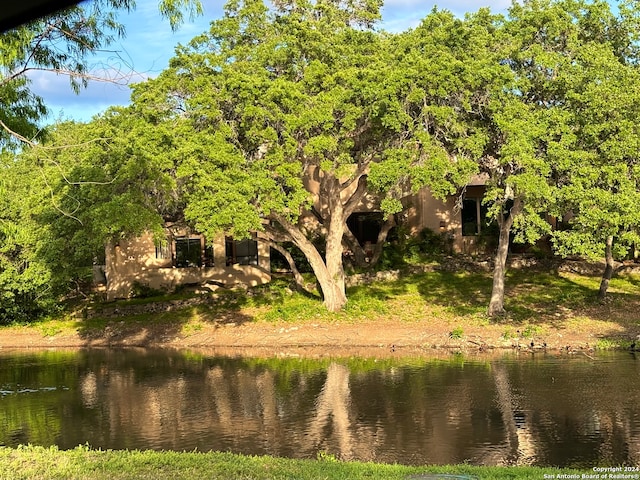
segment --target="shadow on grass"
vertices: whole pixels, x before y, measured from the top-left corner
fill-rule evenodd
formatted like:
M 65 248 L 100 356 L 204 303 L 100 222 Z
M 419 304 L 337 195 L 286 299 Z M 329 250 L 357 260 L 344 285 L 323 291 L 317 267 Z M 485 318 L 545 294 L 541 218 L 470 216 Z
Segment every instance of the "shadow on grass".
M 619 323 L 628 335 L 635 337 L 640 331 L 640 323 L 629 313 L 640 309 L 639 277 L 613 278 L 607 302 L 601 303 L 597 297 L 599 278 L 573 275 L 561 275 L 555 272 L 543 272 L 530 269 L 509 270 L 506 280 L 505 299 L 506 317 L 491 320 L 495 323 L 507 322 L 514 326 L 544 324 L 563 329 L 571 318 L 582 316 Z M 434 271 L 408 276 L 396 281 L 353 288 L 351 296 L 364 292 L 372 300 L 386 301 L 402 295 L 409 295 L 415 291 L 426 304 L 444 307 L 455 316 L 485 316 L 492 289 L 492 273 Z
M 556 273 L 531 272 L 524 270 L 513 270 L 506 279 L 505 307 L 511 319 L 517 322 L 539 323 L 543 321 L 561 327 L 563 322 L 577 313 L 598 306 L 597 289 L 592 287 L 592 278 L 584 283 L 579 283 L 569 278 Z
M 144 346 L 153 346 L 183 336 L 189 324 L 199 322 L 220 325 L 233 323 L 237 325 L 255 321 L 253 317 L 242 312 L 243 307 L 250 301 L 246 292 L 233 290 L 213 295 L 202 295 L 198 297 L 187 297 L 174 298 L 169 296 L 146 299 L 138 299 L 112 303 L 99 306 L 95 315 L 83 321 L 77 332 L 88 346 L 105 344 L 109 345 Z
M 203 295 L 189 294 L 185 292 L 178 294 L 127 300 L 94 306 L 96 310 L 91 317 L 84 320 L 78 332 L 88 346 L 102 344 L 136 346 L 153 346 L 192 333 L 205 324 L 220 326 L 232 324 L 236 326 L 257 321 L 257 315 L 247 313 L 249 307 L 254 307 L 262 310 L 262 318 L 269 320 L 299 320 L 312 315 L 315 312 L 322 313 L 326 312 L 320 297 L 306 292 L 295 291 L 290 278 L 275 278 L 271 283 L 248 289 L 220 290 L 215 293 Z
M 397 311 L 397 304 L 405 305 L 407 318 L 413 304 L 417 310 L 424 305 L 436 305 L 457 316 L 481 317 L 485 315 L 491 292 L 492 282 L 491 273 L 436 271 L 404 276 L 396 281 L 386 281 L 351 287 L 347 290 L 349 300 L 345 309 L 338 313 L 327 313 L 319 295 L 307 294 L 295 291 L 289 278 L 276 279 L 269 284 L 247 290 L 225 291 L 212 296 L 211 300 L 199 305 L 116 317 L 105 315 L 85 320 L 79 332 L 89 345 L 103 343 L 114 345 L 152 345 L 180 336 L 195 323 L 239 325 L 259 320 L 274 321 L 343 320 L 354 321 L 388 314 L 392 314 L 401 319 L 405 313 Z M 596 297 L 599 278 L 522 269 L 509 271 L 506 281 L 505 307 L 509 315 L 491 322 L 535 328 L 539 325 L 548 325 L 560 329 L 567 328 L 569 320 L 578 316 L 617 323 L 623 328 L 611 333 L 611 336 L 633 338 L 640 333 L 640 323 L 633 313 L 640 310 L 640 277 L 613 278 L 608 301 L 603 304 Z M 122 309 L 140 302 L 122 302 Z M 161 297 L 161 301 L 168 302 L 167 297 Z
M 419 293 L 426 302 L 446 307 L 453 313 L 460 316 L 481 314 L 486 311 L 491 291 L 491 279 L 487 274 L 460 272 L 435 271 L 419 275 L 417 279 Z

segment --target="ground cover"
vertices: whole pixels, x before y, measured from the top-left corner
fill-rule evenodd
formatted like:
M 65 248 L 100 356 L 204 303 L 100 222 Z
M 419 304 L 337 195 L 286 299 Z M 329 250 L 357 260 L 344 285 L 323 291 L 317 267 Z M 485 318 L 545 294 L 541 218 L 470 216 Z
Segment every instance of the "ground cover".
M 0 347 L 164 346 L 169 347 L 217 347 L 277 349 L 328 349 L 371 348 L 375 354 L 406 352 L 425 352 L 445 348 L 454 350 L 511 348 L 528 350 L 589 351 L 600 348 L 629 348 L 640 333 L 640 275 L 618 276 L 612 280 L 608 300 L 600 303 L 596 296 L 599 278 L 585 275 L 520 269 L 512 270 L 507 281 L 507 316 L 492 320 L 485 314 L 492 279 L 487 272 L 454 272 L 435 270 L 403 276 L 396 280 L 376 282 L 349 287 L 349 302 L 343 312 L 332 313 L 327 311 L 316 296 L 295 292 L 288 281 L 280 280 L 249 290 L 231 290 L 205 294 L 201 303 L 162 309 L 151 308 L 160 301 L 170 304 L 172 297 L 138 299 L 107 304 L 86 305 L 73 314 L 29 324 L 7 326 L 0 329 Z M 122 315 L 132 305 L 142 306 L 138 313 Z M 182 291 L 180 301 L 186 297 Z
M 76 479 L 88 480 L 149 479 L 169 479 L 173 480 L 198 478 L 232 480 L 321 479 L 407 479 L 430 473 L 465 475 L 476 476 L 469 478 L 514 479 L 532 479 L 553 478 L 561 472 L 566 475 L 588 473 L 594 472 L 564 469 L 525 467 L 476 467 L 467 465 L 455 466 L 410 466 L 338 461 L 331 456 L 321 455 L 315 460 L 297 460 L 263 456 L 245 456 L 228 453 L 210 452 L 206 453 L 188 452 L 120 451 L 102 451 L 79 447 L 73 450 L 61 451 L 54 447 L 49 448 L 30 446 L 16 449 L 0 447 L 0 479 L 25 480 L 52 478 L 69 480 Z

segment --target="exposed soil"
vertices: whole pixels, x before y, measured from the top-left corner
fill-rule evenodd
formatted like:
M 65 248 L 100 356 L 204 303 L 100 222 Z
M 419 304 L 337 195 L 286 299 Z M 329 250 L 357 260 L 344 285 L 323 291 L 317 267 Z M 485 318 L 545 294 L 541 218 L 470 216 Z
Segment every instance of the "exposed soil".
M 628 331 L 617 336 L 615 331 L 603 332 L 602 325 L 583 326 L 579 329 L 571 328 L 545 329 L 545 334 L 531 336 L 512 327 L 515 334 L 512 338 L 504 338 L 505 324 L 499 324 L 465 328 L 464 332 L 453 332 L 450 325 L 430 320 L 398 322 L 380 320 L 351 323 L 288 323 L 244 322 L 240 319 L 226 318 L 220 322 L 198 324 L 196 329 L 168 323 L 135 324 L 115 319 L 103 329 L 83 330 L 81 320 L 77 329 L 65 329 L 56 333 L 44 331 L 37 327 L 17 327 L 0 330 L 0 349 L 26 348 L 149 347 L 188 349 L 212 349 L 219 353 L 243 355 L 359 356 L 378 357 L 393 355 L 432 355 L 448 351 L 483 352 L 510 350 L 525 352 L 553 351 L 562 354 L 591 354 L 599 339 L 606 337 L 633 340 Z
M 181 317 L 178 312 L 193 305 L 191 300 L 150 304 L 141 308 L 118 306 L 101 310 L 100 314 L 110 319 L 98 327 L 90 319 L 65 322 L 57 327 L 55 323 L 0 329 L 0 349 L 120 347 L 141 347 L 191 349 L 210 349 L 229 355 L 322 355 L 379 357 L 393 355 L 434 355 L 449 352 L 555 352 L 559 354 L 590 354 L 600 347 L 618 344 L 640 350 L 640 299 L 626 299 L 623 308 L 602 304 L 583 306 L 578 312 L 558 305 L 550 311 L 540 312 L 533 310 L 536 320 L 535 325 L 519 324 L 508 320 L 482 321 L 472 316 L 457 316 L 454 320 L 442 318 L 428 310 L 407 316 L 405 310 L 414 312 L 411 306 L 393 302 L 391 315 L 362 320 L 338 322 L 313 319 L 294 323 L 257 321 L 250 312 L 229 310 L 206 316 L 194 322 Z M 581 274 L 594 274 L 585 270 L 584 262 L 565 262 L 560 268 Z M 396 272 L 386 272 L 384 278 L 357 279 L 359 283 L 377 280 L 394 280 Z M 512 286 L 510 294 L 524 294 L 531 285 Z M 147 321 L 134 321 L 132 316 L 143 312 L 149 315 Z M 453 270 L 470 269 L 469 265 L 450 265 Z M 475 262 L 471 266 L 475 269 L 479 264 Z

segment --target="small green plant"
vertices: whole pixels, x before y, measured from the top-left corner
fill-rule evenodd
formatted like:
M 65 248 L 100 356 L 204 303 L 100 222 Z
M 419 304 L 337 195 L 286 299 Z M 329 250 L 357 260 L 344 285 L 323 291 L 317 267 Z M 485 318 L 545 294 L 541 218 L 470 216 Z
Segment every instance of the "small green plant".
M 502 337 L 504 340 L 508 340 L 512 339 L 516 337 L 516 333 L 514 332 L 513 328 L 509 327 L 507 328 L 506 328 L 502 335 Z
M 132 286 L 131 292 L 131 296 L 135 298 L 148 298 L 160 296 L 165 295 L 163 294 L 167 293 L 161 290 L 155 289 L 145 284 L 138 282 L 134 282 Z
M 200 331 L 204 328 L 204 326 L 201 322 L 197 321 L 193 322 L 190 322 L 186 324 L 182 327 L 182 334 L 188 336 L 196 333 Z
M 318 451 L 316 456 L 318 461 L 321 461 L 334 463 L 339 462 L 338 458 L 333 454 L 331 454 L 323 450 L 319 451 Z
M 58 334 L 62 331 L 61 327 L 55 323 L 51 322 L 49 322 L 40 326 L 40 330 L 43 336 L 46 337 L 52 337 Z
M 527 339 L 532 338 L 540 334 L 540 328 L 537 326 L 534 326 L 530 325 L 520 333 L 522 337 Z
M 631 345 L 631 341 L 627 340 L 617 339 L 603 338 L 598 340 L 597 341 L 595 347 L 598 350 L 604 350 L 625 349 L 629 349 Z
M 449 334 L 449 338 L 454 339 L 460 339 L 462 338 L 464 333 L 462 328 L 460 327 L 455 327 Z
M 453 238 L 449 232 L 442 232 L 438 233 L 428 228 L 423 228 L 412 242 L 420 253 L 428 255 L 437 255 L 451 252 L 453 248 Z

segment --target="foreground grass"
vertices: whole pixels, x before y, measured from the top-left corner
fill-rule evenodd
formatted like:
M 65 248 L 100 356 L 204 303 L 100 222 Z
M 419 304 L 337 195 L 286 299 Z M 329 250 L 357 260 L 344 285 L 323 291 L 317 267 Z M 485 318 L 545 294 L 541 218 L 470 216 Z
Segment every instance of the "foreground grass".
M 417 475 L 431 473 L 466 475 L 484 479 L 542 479 L 545 474 L 591 473 L 586 470 L 582 471 L 565 469 L 526 467 L 500 467 L 444 466 L 413 467 L 409 466 L 337 461 L 332 457 L 322 457 L 317 460 L 296 460 L 262 456 L 258 457 L 215 452 L 203 453 L 136 451 L 103 451 L 80 447 L 67 451 L 61 451 L 54 447 L 49 448 L 30 446 L 14 449 L 0 447 L 0 479 L 24 480 L 40 479 L 116 480 L 121 479 L 222 479 L 226 480 L 325 479 L 406 479 Z

